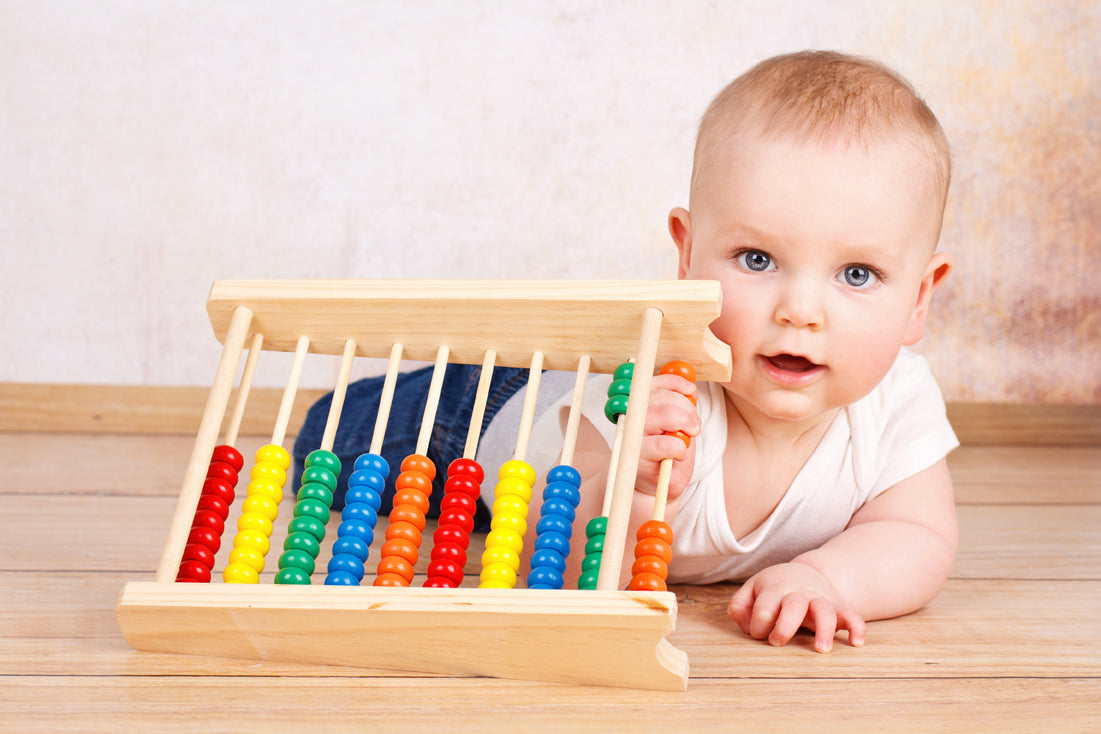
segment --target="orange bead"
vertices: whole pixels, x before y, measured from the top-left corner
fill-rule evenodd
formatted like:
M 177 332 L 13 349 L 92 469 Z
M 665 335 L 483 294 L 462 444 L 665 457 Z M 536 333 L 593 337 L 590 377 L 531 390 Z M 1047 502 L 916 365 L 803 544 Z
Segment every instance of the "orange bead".
M 634 553 L 636 558 L 640 558 L 648 555 L 657 556 L 667 564 L 671 562 L 672 558 L 671 547 L 660 538 L 647 537 L 639 541 L 635 547 Z
M 403 490 L 410 489 L 414 490 L 422 494 L 431 494 L 432 490 L 432 480 L 426 475 L 418 471 L 407 471 L 400 473 L 395 482 L 395 487 L 399 492 Z
M 394 573 L 386 573 L 378 575 L 374 582 L 374 586 L 405 587 L 409 586 L 410 580 L 406 580 L 404 577 Z
M 686 362 L 679 360 L 674 360 L 665 364 L 660 371 L 661 374 L 672 374 L 681 376 L 689 381 L 694 382 L 696 378 L 696 374 L 693 367 Z
M 419 547 L 422 542 L 422 533 L 416 526 L 406 521 L 400 521 L 389 524 L 385 532 L 386 541 L 398 538 L 402 538 L 407 540 Z
M 428 512 L 429 506 L 429 499 L 427 495 L 417 489 L 411 488 L 402 488 L 396 492 L 393 502 L 394 506 L 411 506 L 415 507 L 420 511 L 422 515 Z
M 654 575 L 664 579 L 668 577 L 668 565 L 663 559 L 657 556 L 649 555 L 645 555 L 636 559 L 632 567 L 632 575 L 635 576 L 646 573 Z
M 418 546 L 414 545 L 410 540 L 403 538 L 395 538 L 385 542 L 381 550 L 381 554 L 383 558 L 394 557 L 399 557 L 405 559 L 409 564 L 413 564 L 417 562 L 419 555 Z
M 668 432 L 664 435 L 674 436 L 682 440 L 686 446 L 689 446 L 691 442 L 692 438 L 682 431 L 678 431 L 672 432 Z
M 415 526 L 418 530 L 423 531 L 426 524 L 425 515 L 417 507 L 410 505 L 400 505 L 393 508 L 389 516 L 390 523 L 407 522 Z
M 659 520 L 651 520 L 642 524 L 636 534 L 636 540 L 640 541 L 644 538 L 659 538 L 665 541 L 670 546 L 673 541 L 673 532 L 671 526 L 664 522 Z
M 408 561 L 398 556 L 395 556 L 381 559 L 377 571 L 378 577 L 383 577 L 389 574 L 398 576 L 406 581 L 404 585 L 408 585 L 412 581 L 414 574 L 414 568 Z
M 645 573 L 633 577 L 629 585 L 629 589 L 635 591 L 667 591 L 667 586 L 665 580 L 653 574 Z
M 400 468 L 402 472 L 413 471 L 417 471 L 427 476 L 431 481 L 435 476 L 435 467 L 433 462 L 425 456 L 417 454 L 411 454 L 404 459 Z

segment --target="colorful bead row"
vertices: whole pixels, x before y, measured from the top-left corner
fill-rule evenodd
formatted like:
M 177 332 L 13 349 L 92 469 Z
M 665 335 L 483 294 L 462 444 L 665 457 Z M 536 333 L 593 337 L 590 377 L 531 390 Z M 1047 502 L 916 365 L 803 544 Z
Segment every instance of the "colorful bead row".
M 424 455 L 411 454 L 401 463 L 401 472 L 395 482 L 396 491 L 375 580 L 374 586 L 409 586 L 414 576 L 414 567 L 418 560 L 422 534 L 425 527 L 435 469 L 434 463 Z
M 221 445 L 214 449 L 187 542 L 185 547 L 176 581 L 206 583 L 210 582 L 216 555 L 221 545 L 221 538 L 235 494 L 239 473 L 243 467 L 243 456 L 233 446 Z
M 448 477 L 445 485 L 438 525 L 433 537 L 433 545 L 424 586 L 431 588 L 456 588 L 463 582 L 471 533 L 473 529 L 476 504 L 485 471 L 475 460 L 459 457 L 448 466 Z
M 529 464 L 517 458 L 504 463 L 498 473 L 499 480 L 495 487 L 495 499 L 492 509 L 491 531 L 486 536 L 480 579 L 480 588 L 515 588 L 519 568 L 524 536 L 527 528 L 527 513 L 536 478 L 535 469 Z
M 275 584 L 302 585 L 310 584 L 325 533 L 325 527 L 331 516 L 330 511 L 340 469 L 340 459 L 332 452 L 318 449 L 312 452 L 305 459 L 301 486 L 299 490 L 288 535 L 284 542 L 284 550 L 278 561 L 278 571 L 275 577 Z
M 389 474 L 389 465 L 381 455 L 365 452 L 357 458 L 350 476 L 340 523 L 327 570 L 325 585 L 358 586 L 363 578 L 370 547 L 374 540 L 374 531 L 386 479 Z
M 564 585 L 563 575 L 570 550 L 570 539 L 572 535 L 572 525 L 580 499 L 581 476 L 577 470 L 568 465 L 558 465 L 548 471 L 547 484 L 543 492 L 543 499 L 534 550 L 530 563 L 530 569 L 527 579 L 527 588 L 561 589 Z
M 280 446 L 268 443 L 257 451 L 240 517 L 237 524 L 238 529 L 228 563 L 223 572 L 223 578 L 226 583 L 257 583 L 265 564 L 265 558 L 270 548 L 270 540 L 286 480 L 286 473 L 292 461 L 288 452 Z

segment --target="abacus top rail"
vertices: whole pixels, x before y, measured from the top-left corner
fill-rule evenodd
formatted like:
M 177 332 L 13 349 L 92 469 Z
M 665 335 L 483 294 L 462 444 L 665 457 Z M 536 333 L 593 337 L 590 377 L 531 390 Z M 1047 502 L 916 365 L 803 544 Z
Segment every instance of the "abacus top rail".
M 700 380 L 727 380 L 730 372 L 730 350 L 710 332 L 709 325 L 720 314 L 721 290 L 716 281 L 335 280 L 221 280 L 213 284 L 206 307 L 217 338 L 224 341 L 234 309 L 245 305 L 254 313 L 249 333 L 263 333 L 265 350 L 293 351 L 299 336 L 308 335 L 313 353 L 340 354 L 350 338 L 357 343 L 357 356 L 386 357 L 395 343 L 403 344 L 408 360 L 431 361 L 442 343 L 451 348 L 451 362 L 480 364 L 487 349 L 496 350 L 498 366 L 527 367 L 535 351 L 546 353 L 545 369 L 572 371 L 584 353 L 592 359 L 591 371 L 609 373 L 636 351 L 645 308 L 656 307 L 664 314 L 657 363 L 678 359 L 694 364 Z

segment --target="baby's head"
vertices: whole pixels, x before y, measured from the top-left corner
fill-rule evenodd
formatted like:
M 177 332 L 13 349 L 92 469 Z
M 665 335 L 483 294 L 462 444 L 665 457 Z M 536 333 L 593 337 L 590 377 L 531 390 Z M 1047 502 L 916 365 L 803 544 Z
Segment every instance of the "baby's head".
M 901 146 L 913 152 L 922 169 L 915 183 L 927 186 L 938 235 L 949 186 L 951 167 L 949 143 L 936 117 L 907 81 L 876 61 L 829 51 L 807 51 L 767 59 L 733 81 L 712 101 L 700 122 L 691 181 L 690 206 L 704 196 L 713 176 L 730 164 L 741 148 L 762 141 L 785 139 L 800 143 L 842 144 L 866 149 L 885 144 Z

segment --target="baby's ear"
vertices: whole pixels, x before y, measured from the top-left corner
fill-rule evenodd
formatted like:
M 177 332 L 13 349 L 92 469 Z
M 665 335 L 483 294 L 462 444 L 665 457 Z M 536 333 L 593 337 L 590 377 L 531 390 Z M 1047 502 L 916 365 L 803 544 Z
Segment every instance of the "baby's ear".
M 932 257 L 921 282 L 915 307 L 906 330 L 903 343 L 907 346 L 915 345 L 922 338 L 926 319 L 933 292 L 944 280 L 953 267 L 953 259 L 946 253 L 936 252 Z
M 668 221 L 669 231 L 679 252 L 678 265 L 678 279 L 685 279 L 689 270 L 691 255 L 691 245 L 692 241 L 690 212 L 682 207 L 677 207 L 670 212 Z

